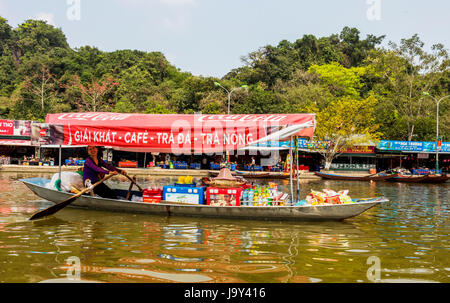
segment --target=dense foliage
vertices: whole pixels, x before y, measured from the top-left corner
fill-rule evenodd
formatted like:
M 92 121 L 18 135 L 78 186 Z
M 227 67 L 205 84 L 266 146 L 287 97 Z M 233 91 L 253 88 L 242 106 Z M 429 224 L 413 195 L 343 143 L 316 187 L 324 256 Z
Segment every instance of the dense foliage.
M 243 66 L 230 71 L 223 79 L 195 76 L 188 72 L 181 71 L 169 63 L 162 53 L 127 50 L 104 52 L 92 46 L 71 49 L 62 31 L 42 21 L 28 20 L 13 29 L 4 18 L 0 18 L 0 118 L 44 120 L 47 113 L 82 111 L 104 111 L 150 113 L 195 113 L 225 114 L 227 110 L 227 94 L 216 82 L 229 89 L 248 84 L 248 89 L 235 90 L 231 98 L 231 113 L 285 113 L 314 112 L 325 127 L 318 129 L 317 139 L 327 139 L 359 133 L 375 138 L 407 140 L 434 140 L 436 132 L 436 103 L 432 97 L 439 99 L 450 94 L 450 76 L 448 52 L 442 44 L 433 45 L 431 52 L 426 52 L 423 43 L 417 35 L 400 41 L 399 45 L 390 42 L 388 49 L 379 47 L 385 37 L 369 35 L 363 40 L 358 29 L 345 27 L 339 34 L 318 38 L 312 35 L 306 35 L 294 42 L 283 40 L 277 46 L 267 45 L 243 57 Z M 450 99 L 440 104 L 440 132 L 448 141 L 450 134 Z

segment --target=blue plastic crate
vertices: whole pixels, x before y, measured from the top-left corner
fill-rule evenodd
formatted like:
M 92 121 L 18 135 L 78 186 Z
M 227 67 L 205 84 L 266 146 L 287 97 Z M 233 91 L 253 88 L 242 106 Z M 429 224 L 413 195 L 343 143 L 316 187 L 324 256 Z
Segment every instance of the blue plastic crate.
M 197 185 L 195 182 L 191 184 L 185 184 L 175 183 L 174 186 L 177 187 L 197 187 Z
M 219 164 L 211 163 L 210 165 L 210 169 L 213 170 L 220 170 L 220 166 Z
M 194 205 L 200 204 L 203 205 L 205 204 L 205 189 L 202 187 L 192 187 L 170 186 L 163 186 L 163 201 L 175 202 Z
M 77 166 L 84 166 L 84 165 L 86 161 L 84 160 L 76 160 L 75 163 Z
M 201 169 L 201 164 L 199 163 L 191 163 L 190 165 L 190 169 Z

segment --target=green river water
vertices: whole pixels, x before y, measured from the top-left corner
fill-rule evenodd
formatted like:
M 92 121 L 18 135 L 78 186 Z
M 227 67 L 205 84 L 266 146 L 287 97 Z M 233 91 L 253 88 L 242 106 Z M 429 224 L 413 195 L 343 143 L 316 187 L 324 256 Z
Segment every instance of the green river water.
M 33 174 L 1 173 L 0 178 L 0 282 L 7 283 L 15 282 L 22 283 L 51 281 L 66 279 L 73 259 L 79 260 L 80 280 L 101 282 L 198 283 L 310 283 L 333 282 L 367 283 L 376 281 L 387 282 L 450 282 L 449 246 L 450 218 L 450 183 L 434 185 L 381 182 L 374 183 L 341 181 L 301 181 L 301 196 L 305 197 L 311 189 L 320 190 L 330 188 L 335 190 L 348 189 L 352 198 L 384 196 L 392 200 L 344 222 L 291 222 L 213 219 L 157 216 L 81 210 L 66 208 L 50 218 L 33 222 L 27 220 L 35 211 L 52 204 L 34 195 L 19 179 L 33 177 L 51 178 L 51 174 Z M 178 178 L 164 178 L 138 177 L 138 182 L 144 186 L 173 184 Z M 109 184 L 128 189 L 128 182 L 109 181 Z M 284 190 L 288 192 L 288 181 L 275 180 Z

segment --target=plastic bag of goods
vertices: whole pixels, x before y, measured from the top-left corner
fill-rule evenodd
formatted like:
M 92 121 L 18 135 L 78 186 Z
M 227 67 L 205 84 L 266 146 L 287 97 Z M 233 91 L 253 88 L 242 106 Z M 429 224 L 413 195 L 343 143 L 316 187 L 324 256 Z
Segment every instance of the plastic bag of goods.
M 341 190 L 343 191 L 339 191 L 339 194 L 338 192 L 342 204 L 349 204 L 354 203 L 350 196 L 348 194 L 349 190 Z
M 61 172 L 61 181 L 59 187 L 61 191 L 67 192 L 71 192 L 74 187 L 77 190 L 83 190 L 84 188 L 83 180 L 82 176 L 78 173 L 74 172 Z M 59 173 L 55 173 L 57 174 L 54 174 L 51 180 L 46 186 L 46 188 L 59 190 L 58 187 Z
M 327 196 L 326 194 L 321 192 L 317 192 L 312 190 L 311 193 L 313 199 L 312 200 L 312 204 L 310 205 L 321 205 L 325 203 L 326 201 Z

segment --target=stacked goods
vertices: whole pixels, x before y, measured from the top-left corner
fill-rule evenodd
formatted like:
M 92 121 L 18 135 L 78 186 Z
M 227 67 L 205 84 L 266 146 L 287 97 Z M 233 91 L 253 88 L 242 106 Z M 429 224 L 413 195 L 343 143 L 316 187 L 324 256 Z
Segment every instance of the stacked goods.
M 141 202 L 148 203 L 160 203 L 162 198 L 163 190 L 160 188 L 147 188 L 149 189 L 144 189 L 143 194 L 143 201 Z
M 306 202 L 300 204 L 319 205 L 330 205 L 349 204 L 354 203 L 348 194 L 349 190 L 342 190 L 338 192 L 328 189 L 324 189 L 323 192 L 319 192 L 312 190 L 310 194 L 306 197 Z
M 193 177 L 191 176 L 180 176 L 177 183 L 176 182 L 175 186 L 194 187 L 196 186 L 196 184 L 194 181 L 193 183 Z
M 208 187 L 206 192 L 207 200 L 207 205 L 214 206 L 240 206 L 240 199 L 242 195 L 242 188 L 218 188 Z
M 269 186 L 254 186 L 250 188 L 244 190 L 242 196 L 242 205 L 247 206 L 284 206 L 288 197 L 288 195 L 278 191 L 278 185 L 274 183 L 269 183 Z
M 194 204 L 192 205 L 204 204 L 204 187 L 180 186 L 163 186 L 163 200 L 167 202 L 172 202 L 186 204 Z

